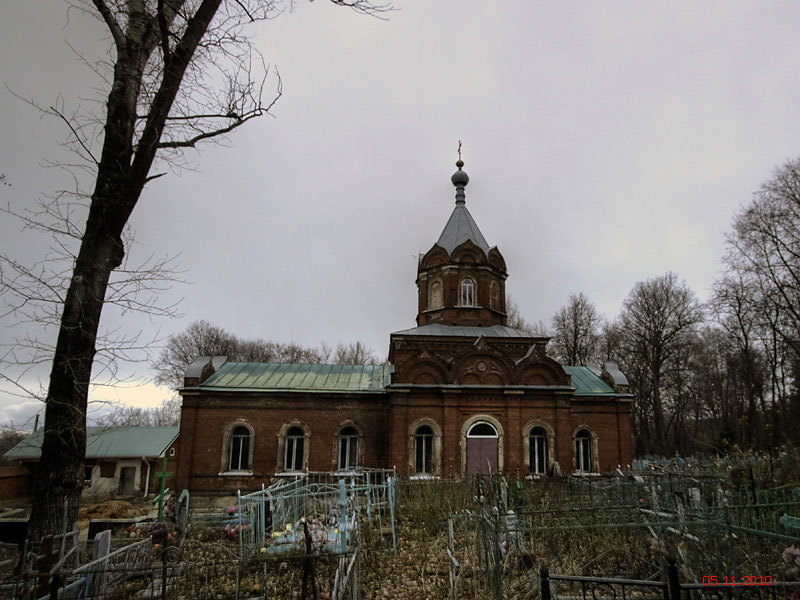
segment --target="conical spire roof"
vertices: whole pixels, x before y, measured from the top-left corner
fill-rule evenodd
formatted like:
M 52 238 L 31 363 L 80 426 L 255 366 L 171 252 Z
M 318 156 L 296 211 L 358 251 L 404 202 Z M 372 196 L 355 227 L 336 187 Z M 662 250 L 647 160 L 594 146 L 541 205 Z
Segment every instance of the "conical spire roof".
M 456 205 L 436 244 L 447 250 L 449 255 L 457 247 L 468 240 L 472 242 L 488 254 L 489 246 L 470 213 L 466 207 L 464 190 L 470 179 L 462 169 L 464 162 L 459 159 L 457 163 L 458 171 L 450 178 L 456 188 Z

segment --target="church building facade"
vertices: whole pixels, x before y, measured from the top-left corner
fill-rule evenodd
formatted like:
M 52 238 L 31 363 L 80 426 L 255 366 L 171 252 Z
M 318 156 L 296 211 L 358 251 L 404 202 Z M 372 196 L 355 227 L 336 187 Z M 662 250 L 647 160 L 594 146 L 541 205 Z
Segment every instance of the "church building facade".
M 390 334 L 388 365 L 372 366 L 233 363 L 222 357 L 200 357 L 186 370 L 179 439 L 175 446 L 177 485 L 196 493 L 215 494 L 256 489 L 276 475 L 296 475 L 305 471 L 347 471 L 356 468 L 395 468 L 400 476 L 426 478 L 500 472 L 528 476 L 607 473 L 632 462 L 631 396 L 626 379 L 614 363 L 564 367 L 546 354 L 547 338 L 507 326 L 505 282 L 508 275 L 504 258 L 497 247 L 490 247 L 466 207 L 465 190 L 469 180 L 460 159 L 452 179 L 456 192 L 456 205 L 436 244 L 419 260 L 417 277 L 418 299 L 417 327 Z

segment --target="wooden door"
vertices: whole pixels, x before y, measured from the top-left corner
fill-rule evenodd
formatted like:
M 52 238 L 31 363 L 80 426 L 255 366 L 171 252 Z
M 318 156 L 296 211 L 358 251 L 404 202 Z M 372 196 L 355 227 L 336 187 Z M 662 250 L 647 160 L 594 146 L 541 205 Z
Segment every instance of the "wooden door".
M 498 438 L 494 437 L 467 437 L 467 474 L 485 474 L 498 472 Z

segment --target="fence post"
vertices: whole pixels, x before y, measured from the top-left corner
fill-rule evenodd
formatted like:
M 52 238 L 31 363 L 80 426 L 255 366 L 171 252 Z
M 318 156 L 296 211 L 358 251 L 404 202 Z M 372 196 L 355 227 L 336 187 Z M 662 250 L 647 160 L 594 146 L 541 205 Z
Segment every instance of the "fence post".
M 541 596 L 542 600 L 551 600 L 551 595 L 549 575 L 549 571 L 546 565 L 543 564 L 540 569 L 540 586 Z
M 347 553 L 347 535 L 346 531 L 347 521 L 347 507 L 346 484 L 344 479 L 339 479 L 339 548 L 339 552 L 344 555 Z
M 674 556 L 669 556 L 667 560 L 668 562 L 667 568 L 668 590 L 668 594 L 669 600 L 680 600 L 680 585 L 676 560 Z

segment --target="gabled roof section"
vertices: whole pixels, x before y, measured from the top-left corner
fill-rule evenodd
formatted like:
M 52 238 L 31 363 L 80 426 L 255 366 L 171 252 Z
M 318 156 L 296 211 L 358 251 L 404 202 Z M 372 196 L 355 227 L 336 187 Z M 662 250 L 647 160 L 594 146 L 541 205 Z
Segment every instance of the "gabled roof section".
M 616 396 L 615 391 L 588 367 L 582 366 L 564 366 L 563 368 L 571 378 L 571 382 L 576 391 L 575 396 Z
M 381 393 L 389 384 L 393 367 L 389 365 L 338 365 L 282 363 L 226 363 L 198 387 L 204 390 L 217 390 L 311 392 L 368 393 Z
M 457 203 L 450 217 L 437 242 L 437 244 L 446 250 L 450 255 L 459 246 L 467 240 L 471 241 L 480 248 L 487 254 L 490 248 L 470 213 L 464 203 Z
M 150 427 L 87 427 L 87 438 L 86 458 L 104 459 L 119 458 L 139 458 L 143 457 L 154 458 L 163 456 L 166 450 L 177 438 L 179 431 L 179 426 L 154 426 Z M 44 432 L 43 428 L 32 433 L 6 453 L 5 458 L 12 459 L 35 460 L 40 458 Z

